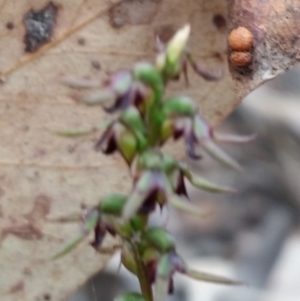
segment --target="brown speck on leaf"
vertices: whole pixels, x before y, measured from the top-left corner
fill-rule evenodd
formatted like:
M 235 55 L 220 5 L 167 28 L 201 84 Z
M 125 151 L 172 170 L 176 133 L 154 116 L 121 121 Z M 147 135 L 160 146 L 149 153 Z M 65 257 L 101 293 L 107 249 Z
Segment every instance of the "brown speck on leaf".
M 86 40 L 82 37 L 80 37 L 80 39 L 79 37 L 77 41 L 80 46 L 84 46 L 86 44 Z
M 56 23 L 58 8 L 51 1 L 43 8 L 39 10 L 35 10 L 31 9 L 30 11 L 25 14 L 23 21 L 25 28 L 26 33 L 24 38 L 25 48 L 25 52 L 34 52 L 38 50 L 42 46 L 51 40 L 53 34 L 53 30 Z
M 87 205 L 85 203 L 81 203 L 80 206 L 81 210 L 86 210 L 87 209 Z
M 215 25 L 217 29 L 221 30 L 226 28 L 226 20 L 223 15 L 219 14 L 215 14 L 213 17 L 213 24 Z
M 101 66 L 99 62 L 96 60 L 92 60 L 91 63 L 92 67 L 97 70 L 101 70 Z
M 20 281 L 16 283 L 10 288 L 9 292 L 10 294 L 14 294 L 19 292 L 23 290 L 24 290 L 25 285 L 23 281 Z
M 13 28 L 15 27 L 13 22 L 10 21 L 6 23 L 6 28 L 9 30 L 15 29 Z
M 44 300 L 47 301 L 51 300 L 51 295 L 49 293 L 45 293 L 43 297 Z
M 25 267 L 23 271 L 23 274 L 27 276 L 31 276 L 32 275 L 32 271 L 29 267 Z

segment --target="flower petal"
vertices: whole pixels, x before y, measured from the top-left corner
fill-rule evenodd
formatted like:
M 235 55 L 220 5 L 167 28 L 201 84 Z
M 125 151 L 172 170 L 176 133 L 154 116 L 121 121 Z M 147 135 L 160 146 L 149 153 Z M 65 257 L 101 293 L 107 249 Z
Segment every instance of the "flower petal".
M 242 170 L 241 166 L 233 159 L 226 153 L 220 148 L 211 140 L 205 140 L 207 141 L 202 141 L 201 145 L 205 151 L 209 154 L 214 158 L 225 165 L 239 172 L 243 171 Z
M 237 191 L 233 188 L 224 186 L 220 186 L 203 178 L 194 175 L 184 163 L 179 163 L 179 167 L 181 171 L 182 171 L 184 175 L 194 187 L 207 191 L 217 193 L 221 193 L 226 192 L 233 193 Z
M 257 138 L 257 134 L 254 133 L 254 134 L 243 136 L 234 135 L 226 134 L 213 133 L 213 139 L 219 142 L 231 143 L 242 144 L 250 142 L 256 139 Z
M 199 271 L 194 270 L 190 270 L 185 274 L 188 276 L 196 280 L 212 283 L 218 284 L 231 285 L 243 285 L 243 283 L 238 281 L 233 280 L 225 277 L 215 275 Z
M 115 92 L 109 89 L 104 89 L 100 90 L 94 91 L 84 95 L 83 96 L 81 99 L 85 104 L 90 105 L 102 105 L 107 102 L 110 102 L 115 101 L 116 97 L 117 97 Z
M 96 88 L 100 86 L 100 84 L 98 81 L 94 81 L 89 79 L 82 78 L 66 77 L 61 80 L 61 82 L 64 84 L 72 88 L 87 88 L 85 89 L 92 88 Z
M 172 207 L 185 213 L 191 214 L 198 217 L 203 218 L 207 217 L 212 214 L 210 213 L 212 212 L 204 212 L 197 207 L 190 203 L 189 203 L 187 199 L 181 198 L 175 195 L 171 197 L 169 197 L 168 202 Z
M 145 171 L 136 183 L 132 192 L 129 196 L 127 201 L 123 209 L 122 215 L 126 222 L 127 221 L 133 217 L 141 207 L 143 203 L 149 195 L 154 188 L 155 190 L 155 182 L 153 182 L 153 180 L 152 173 L 149 171 Z
M 188 60 L 191 65 L 191 66 L 195 72 L 196 73 L 204 79 L 208 81 L 217 81 L 223 78 L 224 76 L 224 71 L 222 70 L 217 71 L 219 72 L 213 72 L 208 70 L 204 67 L 194 61 L 191 55 L 192 54 L 187 54 L 187 56 Z

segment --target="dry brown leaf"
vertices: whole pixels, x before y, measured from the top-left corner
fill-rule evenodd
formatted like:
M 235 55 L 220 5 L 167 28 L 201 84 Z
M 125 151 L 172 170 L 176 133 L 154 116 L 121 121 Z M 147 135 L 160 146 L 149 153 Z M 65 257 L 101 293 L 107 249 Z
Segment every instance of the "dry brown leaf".
M 191 49 L 201 64 L 211 71 L 225 70 L 225 76 L 220 82 L 210 82 L 191 76 L 188 94 L 197 100 L 203 114 L 211 124 L 216 124 L 226 117 L 239 102 L 234 95 L 233 83 L 227 69 L 226 16 L 226 2 L 222 0 L 125 0 L 121 2 L 105 0 L 57 0 L 50 3 L 44 0 L 0 0 L 0 71 L 2 83 L 0 87 L 0 180 L 0 299 L 4 301 L 21 301 L 43 300 L 49 298 L 56 301 L 63 300 L 91 276 L 102 269 L 108 258 L 95 253 L 86 243 L 66 257 L 54 262 L 48 260 L 63 244 L 75 236 L 78 230 L 78 225 L 56 224 L 50 223 L 49 218 L 81 212 L 83 206 L 94 204 L 103 196 L 113 191 L 125 191 L 129 186 L 125 165 L 118 156 L 106 157 L 94 152 L 92 147 L 97 136 L 70 140 L 53 135 L 51 131 L 93 126 L 106 117 L 100 110 L 76 104 L 71 97 L 72 91 L 59 83 L 63 76 L 84 77 L 101 80 L 110 72 L 131 66 L 133 62 L 142 59 L 154 60 L 154 40 L 156 33 L 165 40 L 177 29 L 188 21 L 192 26 Z M 173 92 L 182 92 L 187 89 L 182 81 L 171 86 Z M 113 246 L 114 241 L 109 241 L 106 246 Z
M 236 68 L 231 64 L 230 68 L 235 81 L 237 94 L 240 99 L 266 81 L 271 79 L 293 67 L 300 59 L 300 1 L 296 0 L 268 0 L 264 1 L 258 0 L 228 0 L 229 8 L 228 27 L 230 31 L 239 27 L 245 27 L 254 35 L 254 44 L 251 50 L 253 57 L 253 62 L 249 67 L 243 68 Z

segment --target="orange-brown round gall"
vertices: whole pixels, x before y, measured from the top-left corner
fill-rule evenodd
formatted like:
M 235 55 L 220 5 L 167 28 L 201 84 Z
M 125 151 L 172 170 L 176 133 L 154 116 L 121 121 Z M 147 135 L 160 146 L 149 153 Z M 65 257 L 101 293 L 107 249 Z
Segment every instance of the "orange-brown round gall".
M 251 53 L 249 52 L 232 52 L 229 59 L 231 64 L 237 67 L 245 67 L 251 64 L 253 57 Z
M 253 46 L 253 42 L 254 40 L 253 35 L 247 28 L 243 27 L 239 27 L 236 29 L 232 30 L 228 37 L 228 43 L 231 49 L 237 51 L 246 51 L 250 50 Z

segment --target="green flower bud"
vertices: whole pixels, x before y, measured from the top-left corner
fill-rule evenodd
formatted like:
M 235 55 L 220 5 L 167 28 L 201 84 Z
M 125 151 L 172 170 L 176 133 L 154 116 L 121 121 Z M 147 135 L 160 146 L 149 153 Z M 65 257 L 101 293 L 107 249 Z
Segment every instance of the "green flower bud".
M 138 145 L 137 140 L 135 136 L 132 132 L 128 131 L 124 131 L 118 135 L 117 140 L 118 147 L 121 153 L 128 164 L 131 165 L 132 162 L 138 150 Z
M 128 242 L 124 241 L 123 243 L 121 255 L 121 259 L 122 263 L 126 268 L 128 270 L 135 275 L 137 274 L 137 267 L 136 263 L 131 246 Z
M 178 64 L 178 63 L 186 48 L 188 39 L 190 34 L 190 25 L 185 25 L 183 28 L 178 31 L 170 41 L 167 46 L 167 51 L 166 49 L 167 57 L 167 63 L 171 66 Z
M 197 107 L 195 103 L 191 98 L 184 96 L 175 96 L 170 98 L 165 101 L 163 106 L 163 110 L 166 116 L 183 116 L 181 115 L 189 116 L 193 116 L 197 111 Z
M 175 250 L 175 242 L 173 237 L 170 233 L 163 229 L 158 227 L 156 228 L 151 228 L 146 231 L 143 235 L 143 239 L 151 245 L 161 252 L 165 253 L 170 251 Z
M 156 261 L 154 262 L 158 261 L 161 255 L 155 248 L 151 247 L 146 247 L 143 253 L 142 257 L 143 261 L 145 264 L 146 265 L 151 262 Z
M 134 77 L 135 79 L 144 83 L 152 88 L 155 93 L 158 98 L 162 95 L 164 88 L 163 81 L 161 76 L 157 69 L 151 64 L 146 62 L 142 62 L 136 64 L 133 71 Z
M 139 159 L 139 167 L 143 168 L 144 169 L 149 169 L 153 170 L 155 169 L 157 170 L 161 169 L 162 163 L 162 155 L 159 151 L 153 150 L 148 150 L 141 155 Z
M 165 119 L 163 122 L 161 127 L 160 138 L 161 143 L 164 143 L 166 141 L 173 135 L 174 129 L 173 123 L 171 119 Z
M 148 215 L 140 214 L 135 216 L 130 220 L 130 222 L 132 227 L 134 231 L 143 231 L 147 225 L 148 221 Z
M 121 122 L 134 133 L 138 141 L 140 151 L 141 150 L 142 150 L 146 147 L 147 143 L 146 136 L 145 138 L 146 133 L 146 130 L 144 122 L 139 111 L 136 107 L 130 107 L 125 111 L 121 114 L 120 119 Z
M 163 155 L 162 164 L 162 170 L 166 172 L 164 173 L 168 173 L 167 174 L 174 170 L 177 166 L 177 161 L 171 156 L 167 155 Z
M 124 205 L 127 199 L 127 196 L 122 194 L 112 194 L 106 197 L 102 200 L 101 201 L 98 206 L 100 212 L 105 213 L 103 214 L 121 215 Z

